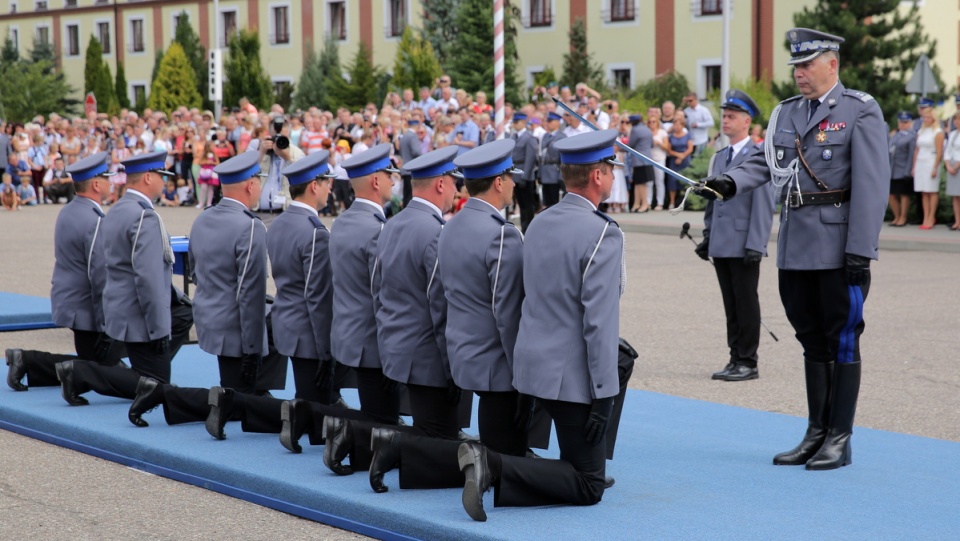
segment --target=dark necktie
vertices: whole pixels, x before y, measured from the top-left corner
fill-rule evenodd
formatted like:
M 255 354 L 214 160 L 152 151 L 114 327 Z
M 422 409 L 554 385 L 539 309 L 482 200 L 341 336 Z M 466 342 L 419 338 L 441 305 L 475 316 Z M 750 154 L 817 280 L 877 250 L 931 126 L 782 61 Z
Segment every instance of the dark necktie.
M 808 122 L 814 117 L 819 106 L 821 102 L 817 99 L 818 100 L 809 100 L 809 106 L 810 114 L 809 112 Z
M 728 166 L 731 164 L 733 158 L 734 152 L 734 147 L 730 146 L 726 157 L 726 161 L 725 165 Z

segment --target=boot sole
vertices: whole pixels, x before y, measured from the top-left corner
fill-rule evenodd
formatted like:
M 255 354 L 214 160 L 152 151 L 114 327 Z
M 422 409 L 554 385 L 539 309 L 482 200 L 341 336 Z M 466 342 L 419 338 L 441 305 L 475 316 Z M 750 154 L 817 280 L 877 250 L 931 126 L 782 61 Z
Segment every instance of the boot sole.
M 291 411 L 292 407 L 290 403 L 286 401 L 281 404 L 281 413 L 282 427 L 280 435 L 280 441 L 283 447 L 294 453 L 298 454 L 302 452 L 301 446 L 293 439 L 293 424 L 291 421 Z
M 487 520 L 485 512 L 482 505 L 482 494 L 476 480 L 476 476 L 472 468 L 474 468 L 474 454 L 468 444 L 462 444 L 458 450 L 458 464 L 466 479 L 465 485 L 462 494 L 462 504 L 464 509 L 471 518 L 476 521 L 483 522 Z

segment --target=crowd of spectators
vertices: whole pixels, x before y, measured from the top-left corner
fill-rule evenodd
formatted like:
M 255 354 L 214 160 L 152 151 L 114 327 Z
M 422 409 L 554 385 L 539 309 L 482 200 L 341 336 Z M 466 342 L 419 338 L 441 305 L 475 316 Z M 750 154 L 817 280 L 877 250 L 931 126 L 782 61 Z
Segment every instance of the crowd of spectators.
M 286 111 L 277 104 L 261 110 L 244 99 L 236 106 L 224 108 L 218 120 L 210 110 L 181 107 L 169 114 L 148 109 L 141 114 L 124 109 L 117 117 L 94 113 L 75 118 L 37 115 L 30 123 L 0 123 L 0 152 L 17 198 L 3 198 L 6 208 L 27 204 L 66 202 L 74 196 L 65 167 L 84 157 L 102 151 L 111 153 L 111 195 L 108 204 L 123 196 L 126 178 L 119 163 L 132 155 L 162 150 L 168 152 L 167 168 L 176 174 L 165 191 L 161 205 L 207 207 L 219 200 L 219 183 L 213 168 L 241 152 L 256 151 L 273 156 L 278 169 L 289 162 L 322 149 L 330 150 L 333 170 L 349 155 L 382 143 L 394 144 L 396 165 L 402 168 L 403 160 L 448 145 L 457 145 L 462 152 L 497 139 L 493 108 L 484 92 L 469 93 L 454 87 L 449 75 L 438 78 L 434 86 L 389 93 L 381 106 L 370 102 L 358 112 L 342 108 L 333 111 L 312 107 L 304 111 Z M 536 89 L 529 103 L 505 106 L 504 136 L 515 137 L 514 112 L 522 112 L 528 119 L 526 127 L 540 142 L 547 130 L 547 114 L 562 113 L 552 99 L 555 95 L 600 129 L 617 128 L 627 144 L 637 123 L 650 131 L 653 143 L 644 153 L 677 172 L 689 166 L 691 156 L 703 149 L 714 121 L 710 112 L 691 94 L 684 99 L 685 110 L 679 110 L 670 102 L 631 114 L 584 83 L 571 88 L 552 82 Z M 658 210 L 674 206 L 679 186 L 656 169 L 638 176 L 639 160 L 618 149 L 618 156 L 631 162 L 617 173 L 617 184 L 607 206 L 610 212 Z M 349 183 L 342 182 L 326 212 L 334 213 L 350 205 Z M 567 136 L 592 131 L 571 115 L 565 113 L 559 129 Z M 274 152 L 273 140 L 279 134 L 288 138 L 291 148 Z M 394 205 L 402 205 L 404 188 L 397 182 Z M 406 149 L 417 152 L 401 152 L 403 137 L 410 137 Z

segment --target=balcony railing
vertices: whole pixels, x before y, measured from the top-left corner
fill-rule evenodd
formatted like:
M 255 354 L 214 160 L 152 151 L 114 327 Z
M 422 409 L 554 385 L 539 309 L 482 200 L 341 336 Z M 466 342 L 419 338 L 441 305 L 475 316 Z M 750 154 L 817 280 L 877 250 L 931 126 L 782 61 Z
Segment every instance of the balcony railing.
M 270 35 L 270 44 L 274 45 L 281 44 L 290 44 L 290 35 L 289 31 L 284 33 L 278 33 Z

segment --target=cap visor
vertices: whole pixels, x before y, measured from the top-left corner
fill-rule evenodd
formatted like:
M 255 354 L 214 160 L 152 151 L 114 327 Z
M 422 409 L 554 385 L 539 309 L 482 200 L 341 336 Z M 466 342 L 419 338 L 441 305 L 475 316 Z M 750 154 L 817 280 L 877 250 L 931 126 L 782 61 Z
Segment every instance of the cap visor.
M 504 172 L 513 175 L 521 175 L 525 172 L 523 170 L 513 167 Z
M 173 172 L 168 170 L 163 169 L 160 169 L 152 171 L 162 176 L 171 177 L 175 177 L 176 173 Z
M 382 170 L 388 173 L 400 173 L 401 171 L 402 170 L 392 167 L 388 167 Z
M 462 173 L 458 170 L 453 171 L 448 174 L 456 178 L 463 179 L 464 177 Z
M 787 65 L 794 65 L 811 61 L 817 57 L 825 51 L 823 50 L 819 50 L 821 51 L 816 51 L 809 55 L 804 56 L 800 57 L 792 57 L 788 60 Z
M 615 157 L 611 157 L 604 160 L 601 160 L 613 166 L 619 166 L 624 167 L 625 165 L 626 164 L 615 159 Z
M 110 177 L 118 174 L 117 172 L 107 171 L 96 176 Z

